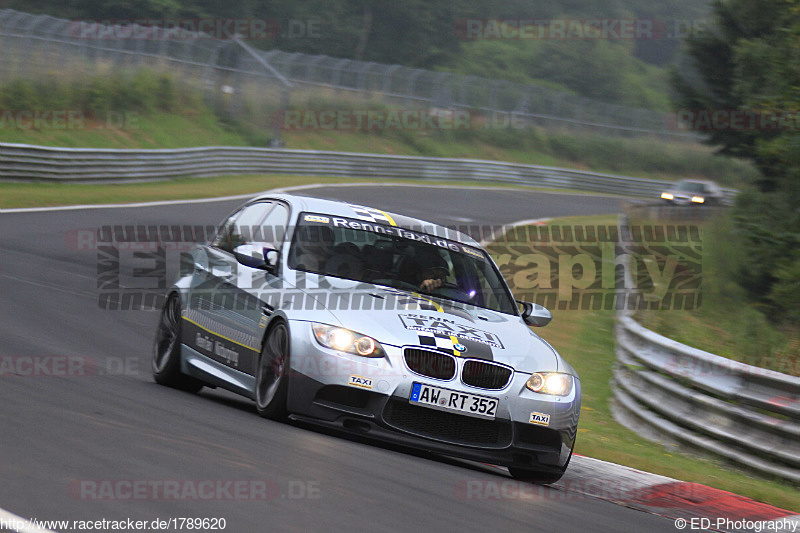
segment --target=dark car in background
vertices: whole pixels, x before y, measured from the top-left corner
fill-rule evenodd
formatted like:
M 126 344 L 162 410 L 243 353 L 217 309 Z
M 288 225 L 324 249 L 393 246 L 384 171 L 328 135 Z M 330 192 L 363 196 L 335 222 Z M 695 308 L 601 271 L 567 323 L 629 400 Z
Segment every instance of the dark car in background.
M 683 180 L 678 182 L 671 188 L 661 193 L 660 198 L 666 202 L 675 205 L 722 205 L 726 203 L 725 195 L 720 187 L 715 183 L 711 181 L 701 180 Z

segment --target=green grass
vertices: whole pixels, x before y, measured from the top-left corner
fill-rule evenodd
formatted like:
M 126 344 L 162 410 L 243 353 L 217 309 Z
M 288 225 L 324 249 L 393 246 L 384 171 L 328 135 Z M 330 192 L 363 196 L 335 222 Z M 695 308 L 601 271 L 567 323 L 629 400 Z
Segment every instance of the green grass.
M 202 109 L 198 112 L 160 113 L 143 113 L 132 111 L 123 116 L 126 121 L 120 124 L 114 119 L 108 120 L 84 120 L 82 128 L 66 129 L 25 129 L 10 127 L 9 123 L 0 128 L 0 142 L 65 147 L 114 148 L 123 149 L 132 148 L 154 149 L 159 148 L 179 148 L 216 145 L 231 146 L 244 146 L 248 144 L 244 137 L 230 128 L 218 122 L 217 118 L 210 110 Z
M 800 511 L 798 490 L 789 484 L 779 481 L 764 479 L 730 464 L 710 458 L 703 458 L 680 452 L 677 445 L 664 446 L 644 439 L 615 421 L 610 409 L 612 394 L 610 384 L 615 356 L 614 322 L 616 317 L 614 311 L 565 311 L 553 310 L 553 320 L 546 328 L 537 329 L 537 333 L 550 342 L 580 374 L 582 390 L 582 407 L 575 453 L 588 456 L 687 481 L 703 484 L 742 495 L 793 511 Z M 555 220 L 549 224 L 616 224 L 616 216 L 575 217 Z

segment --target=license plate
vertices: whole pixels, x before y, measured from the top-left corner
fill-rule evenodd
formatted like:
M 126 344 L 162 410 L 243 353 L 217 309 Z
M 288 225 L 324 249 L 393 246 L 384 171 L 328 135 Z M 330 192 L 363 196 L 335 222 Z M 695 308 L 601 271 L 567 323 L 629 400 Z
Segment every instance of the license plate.
M 409 399 L 410 403 L 439 410 L 488 419 L 494 419 L 499 401 L 494 398 L 480 396 L 414 382 L 412 388 L 411 395 Z

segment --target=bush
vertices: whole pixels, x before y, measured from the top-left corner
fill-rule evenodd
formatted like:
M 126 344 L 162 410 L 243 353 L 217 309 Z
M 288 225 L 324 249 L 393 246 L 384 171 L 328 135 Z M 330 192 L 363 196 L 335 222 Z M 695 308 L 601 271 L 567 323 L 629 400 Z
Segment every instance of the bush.
M 0 102 L 3 108 L 12 109 L 38 109 L 42 107 L 38 91 L 35 85 L 29 80 L 16 80 L 0 88 Z
M 91 118 L 104 120 L 111 111 L 133 111 L 145 113 L 156 111 L 174 112 L 184 108 L 196 106 L 201 99 L 191 90 L 183 90 L 180 95 L 171 76 L 145 69 L 140 69 L 133 72 L 121 72 L 108 76 L 95 76 L 83 79 L 65 79 L 53 75 L 37 80 L 15 80 L 0 87 L 0 107 L 11 109 L 70 109 L 81 110 Z

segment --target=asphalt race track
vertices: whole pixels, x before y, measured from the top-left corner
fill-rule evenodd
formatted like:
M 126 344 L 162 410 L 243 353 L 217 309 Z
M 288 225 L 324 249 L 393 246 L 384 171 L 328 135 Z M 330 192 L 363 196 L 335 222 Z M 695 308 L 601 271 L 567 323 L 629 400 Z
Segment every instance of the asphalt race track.
M 71 520 L 144 520 L 205 517 L 226 519 L 226 532 L 249 532 L 278 530 L 553 531 L 675 531 L 673 521 L 596 499 L 572 497 L 547 487 L 505 499 L 476 499 L 463 490 L 470 481 L 484 487 L 509 481 L 504 472 L 483 466 L 400 451 L 380 445 L 346 439 L 290 423 L 277 423 L 259 418 L 252 403 L 222 391 L 205 389 L 197 396 L 155 385 L 150 374 L 151 345 L 157 319 L 157 312 L 105 310 L 98 307 L 97 252 L 79 249 L 73 238 L 76 230 L 95 229 L 104 225 L 216 224 L 241 201 L 0 214 L 0 361 L 12 360 L 6 356 L 26 356 L 42 363 L 36 374 L 47 374 L 47 357 L 82 356 L 97 365 L 95 371 L 66 376 L 0 376 L 0 507 L 24 518 Z M 361 186 L 309 189 L 301 193 L 334 198 L 381 207 L 444 224 L 506 224 L 520 220 L 563 215 L 617 213 L 623 200 L 615 198 L 501 190 Z M 110 480 L 132 484 L 178 482 L 183 489 L 205 482 L 218 486 L 231 482 L 218 499 L 199 501 L 185 494 L 178 499 L 140 499 L 131 490 L 104 495 L 97 487 L 110 486 Z M 244 484 L 248 487 L 243 494 L 234 492 Z M 255 489 L 266 486 L 266 497 Z

